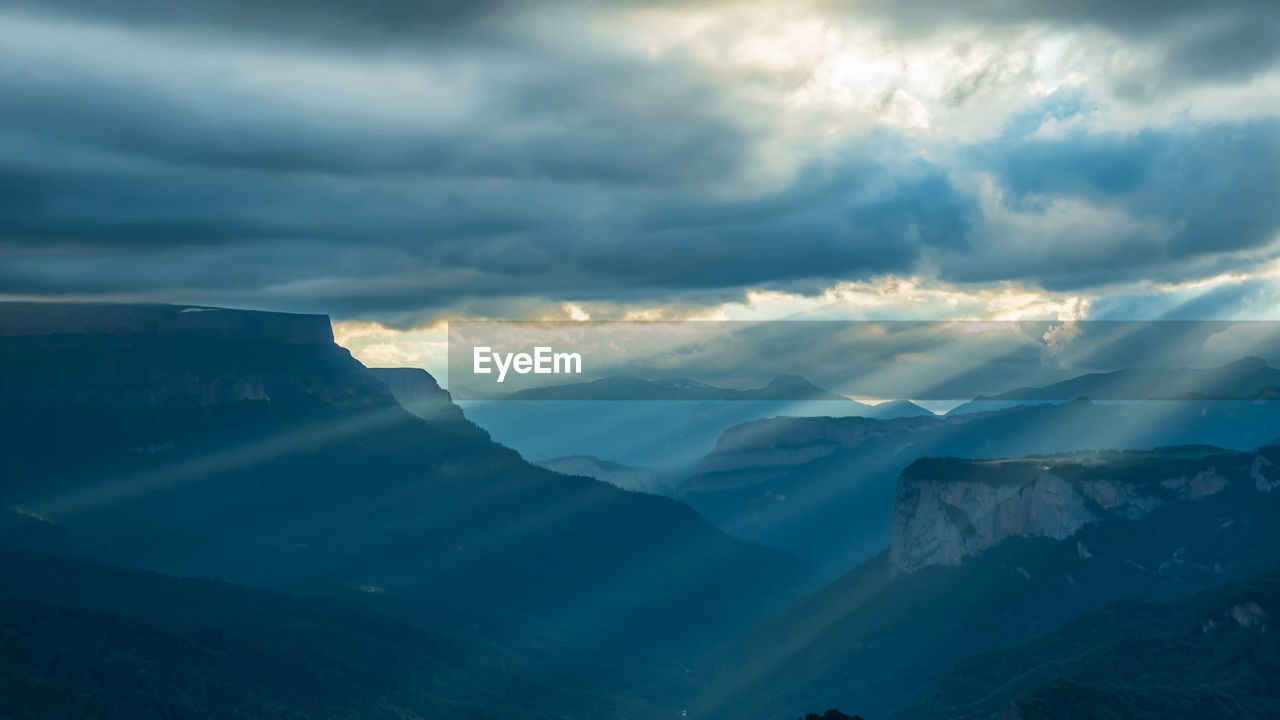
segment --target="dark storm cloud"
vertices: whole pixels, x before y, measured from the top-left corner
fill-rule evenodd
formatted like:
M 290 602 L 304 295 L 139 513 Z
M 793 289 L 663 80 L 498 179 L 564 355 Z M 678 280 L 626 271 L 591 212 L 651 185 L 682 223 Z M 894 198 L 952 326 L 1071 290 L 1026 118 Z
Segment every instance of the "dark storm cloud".
M 518 67 L 519 58 L 499 59 L 465 119 L 434 117 L 414 87 L 380 100 L 400 104 L 402 114 L 390 116 L 358 105 L 327 107 L 325 116 L 303 103 L 243 88 L 236 77 L 209 77 L 197 93 L 181 79 L 137 68 L 126 70 L 68 61 L 39 75 L 0 75 L 0 113 L 5 131 L 73 147 L 87 146 L 171 164 L 288 173 L 454 177 L 546 178 L 561 181 L 594 180 L 649 183 L 696 182 L 732 175 L 750 150 L 747 124 L 729 117 L 710 87 L 682 74 L 679 67 L 656 67 L 619 58 L 596 58 L 584 65 L 580 56 L 547 49 L 534 67 Z M 465 58 L 439 58 L 444 85 L 451 71 L 463 76 L 469 69 Z M 376 81 L 381 68 L 374 64 L 358 79 Z
M 15 199 L 0 221 L 11 261 L 0 275 L 1 287 L 12 293 L 121 292 L 174 288 L 246 290 L 309 281 L 311 299 L 338 314 L 406 309 L 453 303 L 468 297 L 539 295 L 553 290 L 580 299 L 650 298 L 694 291 L 720 293 L 726 289 L 907 270 L 925 246 L 960 246 L 975 211 L 935 166 L 892 168 L 857 157 L 833 168 L 811 171 L 798 183 L 756 201 L 715 200 L 693 189 L 670 191 L 642 185 L 419 177 L 301 176 L 230 169 L 147 164 L 103 175 L 81 170 L 29 172 L 0 176 L 0 195 Z
M 1099 205 L 1121 209 L 1137 221 L 1163 230 L 1144 234 L 1121 229 L 1098 245 L 1101 254 L 1076 256 L 1076 261 L 1058 261 L 1053 268 L 1038 260 L 1031 268 L 1016 266 L 1020 258 L 991 258 L 984 264 L 957 264 L 951 268 L 954 280 L 997 279 L 1026 273 L 1050 289 L 1144 279 L 1173 281 L 1249 269 L 1248 253 L 1261 251 L 1274 243 L 1280 230 L 1280 208 L 1276 188 L 1280 186 L 1280 121 L 1270 119 L 1230 124 L 1185 127 L 1129 133 L 1086 134 L 1077 132 L 1052 140 L 1009 136 L 971 150 L 970 162 L 994 174 L 1010 209 L 1035 214 L 1056 198 L 1076 198 Z M 1085 243 L 1099 238 L 1079 238 Z
M 496 307 L 511 299 L 629 302 L 718 302 L 740 298 L 745 287 L 814 293 L 836 281 L 909 273 L 941 258 L 940 275 L 960 281 L 1014 280 L 1076 289 L 1134 274 L 1177 280 L 1214 262 L 1229 270 L 1242 261 L 1214 254 L 1260 247 L 1277 227 L 1276 203 L 1266 204 L 1280 165 L 1274 124 L 1258 123 L 1127 136 L 1032 138 L 1043 119 L 1082 113 L 1080 98 L 1061 93 L 1016 122 L 1000 140 L 959 154 L 968 168 L 993 173 L 1015 209 L 1030 213 L 1048 197 L 1079 197 L 1177 227 L 1152 254 L 1150 238 L 1124 238 L 1085 258 L 1037 257 L 974 241 L 989 232 L 977 202 L 909 139 L 887 130 L 813 144 L 825 149 L 817 159 L 782 168 L 767 147 L 780 132 L 774 112 L 682 56 L 629 53 L 530 15 L 549 7 L 518 2 L 226 3 L 55 0 L 47 4 L 0 2 L 0 67 L 0 294 L 128 296 L 405 318 L 424 308 Z M 1090 5 L 1108 27 L 1157 37 L 1182 25 L 1144 32 L 1135 10 Z M 980 10 L 991 22 L 1026 19 L 1012 3 Z M 1048 18 L 1061 23 L 1086 22 L 1087 9 Z M 567 16 L 588 12 L 588 5 L 556 4 Z M 1170 16 L 1192 18 L 1190 6 L 1176 5 Z
M 932 34 L 956 25 L 1007 27 L 1041 24 L 1059 28 L 1097 28 L 1154 48 L 1162 58 L 1158 66 L 1146 69 L 1147 76 L 1126 79 L 1134 92 L 1151 92 L 1153 84 L 1173 84 L 1206 79 L 1238 79 L 1248 77 L 1280 61 L 1280 4 L 1270 0 L 1225 0 L 1211 3 L 1198 0 L 1079 0 L 1071 3 L 1052 0 L 981 0 L 961 3 L 944 0 L 873 0 L 856 5 L 858 13 L 876 13 L 907 33 Z M 842 3 L 829 3 L 831 8 L 848 7 Z
M 710 249 L 696 265 L 677 269 L 677 281 L 691 286 L 751 284 L 818 278 L 858 277 L 909 270 L 927 247 L 963 250 L 972 224 L 981 218 L 971 199 L 956 191 L 944 170 L 920 160 L 888 166 L 857 156 L 831 167 L 812 166 L 781 193 L 745 202 L 691 204 L 679 199 L 662 203 L 648 210 L 644 232 L 658 248 L 678 249 L 710 245 Z
M 567 39 L 473 53 L 454 48 L 382 55 L 344 50 L 334 55 L 194 41 L 189 53 L 175 54 L 169 36 L 82 32 L 78 52 L 39 42 L 39 32 L 59 32 L 26 19 L 37 40 L 0 51 L 14 67 L 38 68 L 40 73 L 0 73 L 0 239 L 9 262 L 0 274 L 0 292 L 12 294 L 190 294 L 216 299 L 218 291 L 288 309 L 321 308 L 339 315 L 400 312 L 492 298 L 558 295 L 579 300 L 655 299 L 678 295 L 729 300 L 747 286 L 815 287 L 839 278 L 908 271 L 926 247 L 961 247 L 975 215 L 971 201 L 954 191 L 944 170 L 919 160 L 890 133 L 812 165 L 795 180 L 741 199 L 737 187 L 759 162 L 757 146 L 771 131 L 752 109 L 677 58 L 645 60 Z M 207 9 L 184 7 L 182 18 L 220 28 Z
M 474 30 L 479 26 L 521 12 L 528 0 L 371 0 L 360 2 L 349 0 L 312 0 L 302 3 L 279 0 L 220 0 L 212 3 L 193 0 L 4 0 L 0 6 L 38 12 L 51 16 L 93 22 L 120 23 L 135 27 L 178 27 L 213 33 L 236 34 L 347 44 L 376 44 L 417 39 L 441 40 L 460 30 Z
M 1042 195 L 1075 195 L 1098 199 L 1122 200 L 1135 213 L 1177 220 L 1179 228 L 1167 245 L 1171 257 L 1200 252 L 1206 249 L 1237 250 L 1269 243 L 1280 228 L 1280 210 L 1275 189 L 1280 185 L 1280 121 L 1266 121 L 1191 129 L 1181 132 L 1148 131 L 1135 134 L 1074 135 L 1059 141 L 1031 141 L 1004 150 L 989 163 L 1021 203 Z

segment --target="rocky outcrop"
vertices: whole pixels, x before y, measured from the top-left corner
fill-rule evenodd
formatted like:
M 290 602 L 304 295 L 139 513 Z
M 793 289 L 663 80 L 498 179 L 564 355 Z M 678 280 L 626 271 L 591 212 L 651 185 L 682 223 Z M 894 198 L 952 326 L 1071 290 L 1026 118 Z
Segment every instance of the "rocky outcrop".
M 1280 455 L 1280 453 L 1276 453 L 1278 442 L 1269 447 L 1265 447 L 1260 450 L 1250 468 L 1250 474 L 1259 493 L 1267 493 L 1280 487 L 1280 466 L 1276 462 L 1280 457 L 1269 459 L 1268 454 Z
M 376 378 L 386 385 L 397 402 L 408 411 L 424 419 L 435 421 L 464 421 L 463 411 L 452 402 L 450 394 L 439 385 L 432 375 L 422 368 L 371 368 L 369 372 Z
M 478 442 L 490 443 L 491 438 L 488 432 L 466 418 L 461 408 L 454 404 L 450 393 L 441 387 L 430 373 L 420 368 L 370 368 L 367 373 L 385 386 L 399 405 L 412 414 L 431 423 L 437 429 Z
M 898 483 L 889 560 L 893 573 L 909 573 L 931 565 L 956 565 L 1012 536 L 1066 539 L 1085 526 L 1113 517 L 1137 519 L 1168 503 L 1197 501 L 1225 490 L 1232 482 L 1220 468 L 1227 461 L 1242 472 L 1253 463 L 1253 474 L 1259 474 L 1254 458 L 1212 449 L 1196 449 L 1175 454 L 1170 451 L 1074 454 L 1006 460 L 922 459 L 905 469 Z

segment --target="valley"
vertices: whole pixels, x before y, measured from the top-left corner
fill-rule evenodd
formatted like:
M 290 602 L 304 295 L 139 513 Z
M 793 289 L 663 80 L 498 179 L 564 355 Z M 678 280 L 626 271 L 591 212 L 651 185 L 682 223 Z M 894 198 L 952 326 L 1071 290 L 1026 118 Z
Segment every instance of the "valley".
M 0 528 L 0 624 L 9 716 L 122 717 L 163 707 L 195 717 L 229 717 L 256 707 L 266 717 L 655 717 L 780 720 L 831 707 L 869 719 L 983 718 L 1015 710 L 1024 717 L 1058 718 L 1065 703 L 1085 703 L 1101 715 L 1134 703 L 1170 718 L 1227 703 L 1265 715 L 1275 700 L 1255 683 L 1219 693 L 1225 672 L 1264 672 L 1275 657 L 1261 635 L 1239 634 L 1276 611 L 1267 580 L 1280 553 L 1280 421 L 1272 401 L 1202 398 L 1124 403 L 1035 401 L 990 411 L 889 417 L 789 416 L 747 420 L 722 430 L 706 454 L 680 469 L 629 466 L 586 455 L 540 459 L 536 465 L 502 444 L 423 369 L 367 369 L 334 343 L 319 319 L 181 306 L 48 306 L 6 326 L 0 341 L 0 410 L 9 421 L 0 440 L 6 467 Z M 1163 676 L 1141 673 L 1189 612 L 1223 631 L 1195 639 L 1219 664 Z M 1144 634 L 1113 648 L 1092 628 L 1114 624 L 1131 602 L 1143 602 Z M 775 400 L 741 399 L 673 411 L 688 421 L 775 409 Z M 1120 651 L 1139 654 L 1130 680 L 1110 685 L 1099 658 Z M 544 426 L 603 401 L 566 399 Z M 988 662 L 1028 668 L 1012 686 Z M 706 386 L 678 382 L 660 393 L 712 393 Z M 1172 683 L 1187 685 L 1173 705 L 1155 697 Z M 282 676 L 289 652 L 311 658 Z M 1255 362 L 1236 365 L 1268 381 Z M 511 402 L 536 409 L 549 399 Z

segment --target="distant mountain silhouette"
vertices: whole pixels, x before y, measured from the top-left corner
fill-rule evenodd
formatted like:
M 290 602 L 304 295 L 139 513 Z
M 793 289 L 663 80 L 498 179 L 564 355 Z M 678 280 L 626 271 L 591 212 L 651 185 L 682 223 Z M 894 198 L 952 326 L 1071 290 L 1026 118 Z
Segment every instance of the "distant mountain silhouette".
M 568 475 L 580 475 L 590 477 L 632 491 L 663 495 L 671 495 L 676 492 L 678 478 L 670 474 L 646 468 L 633 467 L 601 460 L 588 455 L 578 455 L 536 461 L 534 464 L 550 470 Z
M 522 391 L 513 395 L 526 403 L 502 400 L 464 401 L 464 411 L 498 441 L 516 449 L 528 458 L 541 458 L 589 455 L 610 462 L 652 468 L 667 473 L 687 473 L 698 459 L 710 451 L 723 430 L 748 421 L 781 416 L 884 417 L 931 415 L 928 411 L 904 400 L 871 406 L 822 389 L 800 376 L 782 375 L 760 388 L 745 390 L 720 388 L 689 380 L 645 380 L 623 377 Z
M 1276 396 L 1280 388 L 1280 369 L 1269 367 L 1261 357 L 1246 357 L 1221 367 L 1204 369 L 1186 368 L 1133 368 L 1104 373 L 1091 373 L 1042 387 L 1024 387 L 991 396 L 979 396 L 972 401 L 951 410 L 948 414 L 1000 409 L 1009 405 L 1031 402 L 1057 402 L 1085 398 L 1096 401 L 1181 400 L 1251 400 Z
M 911 417 L 934 416 L 934 413 L 908 400 L 892 400 L 870 406 L 864 416 L 879 419 L 891 419 L 905 417 Z
M 761 388 L 742 390 L 718 387 L 686 379 L 647 380 L 625 376 L 615 376 L 593 381 L 526 389 L 510 394 L 507 399 L 520 400 L 675 401 L 784 401 L 835 401 L 863 408 L 868 406 L 820 388 L 802 377 L 795 375 L 783 375 L 777 377 Z

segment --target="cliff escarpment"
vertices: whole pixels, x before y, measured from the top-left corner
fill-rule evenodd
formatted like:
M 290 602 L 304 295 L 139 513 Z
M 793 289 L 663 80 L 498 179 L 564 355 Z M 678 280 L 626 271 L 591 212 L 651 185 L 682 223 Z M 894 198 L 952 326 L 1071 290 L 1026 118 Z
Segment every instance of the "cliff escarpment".
M 1145 452 L 1096 452 L 997 460 L 934 458 L 915 461 L 903 473 L 898 482 L 889 559 L 892 573 L 909 573 L 931 565 L 956 565 L 1012 536 L 1066 539 L 1084 527 L 1109 518 L 1136 519 L 1170 503 L 1196 501 L 1213 495 L 1238 482 L 1270 490 L 1270 479 L 1263 473 L 1274 469 L 1262 454 L 1234 453 L 1206 447 L 1186 447 Z
M 328 344 L 334 341 L 328 315 L 252 311 L 184 305 L 83 303 L 0 302 L 0 337 L 16 337 L 62 335 L 131 336 L 196 336 L 235 340 L 257 340 L 278 343 L 311 344 Z
M 102 412 L 129 412 L 218 407 L 245 403 L 340 408 L 394 405 L 390 392 L 342 348 L 334 344 L 328 316 L 289 314 L 162 305 L 115 305 L 59 303 L 0 303 L 0 405 L 14 411 L 44 412 L 83 407 Z

